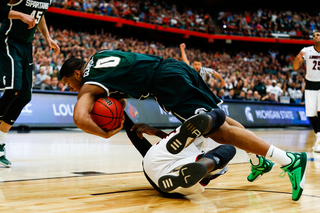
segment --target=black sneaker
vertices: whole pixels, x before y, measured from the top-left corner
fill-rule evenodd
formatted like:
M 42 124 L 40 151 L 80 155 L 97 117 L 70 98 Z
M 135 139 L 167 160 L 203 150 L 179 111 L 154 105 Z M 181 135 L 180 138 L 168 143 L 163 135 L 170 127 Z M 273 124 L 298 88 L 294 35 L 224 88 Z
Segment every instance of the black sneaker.
M 207 168 L 206 167 L 203 163 L 197 162 L 192 162 L 194 163 L 190 163 L 183 166 L 179 169 L 179 174 L 177 175 L 171 174 L 162 176 L 158 181 L 159 188 L 164 192 L 169 192 L 179 187 L 188 188 L 194 185 L 200 181 L 201 181 L 204 176 L 205 176 L 207 172 Z
M 205 114 L 199 114 L 190 118 L 183 123 L 180 128 L 178 128 L 176 133 L 174 133 L 175 135 L 168 141 L 166 146 L 168 151 L 172 154 L 176 154 L 180 153 L 183 149 L 191 144 L 194 140 L 194 139 L 199 137 L 203 135 L 208 129 L 210 125 L 211 121 L 211 117 Z

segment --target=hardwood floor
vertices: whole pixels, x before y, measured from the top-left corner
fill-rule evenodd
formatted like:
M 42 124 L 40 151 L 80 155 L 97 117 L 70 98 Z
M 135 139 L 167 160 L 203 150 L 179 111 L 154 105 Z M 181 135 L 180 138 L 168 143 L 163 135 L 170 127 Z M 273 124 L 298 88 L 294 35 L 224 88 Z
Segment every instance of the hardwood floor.
M 78 131 L 34 131 L 24 134 L 20 134 L 13 131 L 7 135 L 7 156 L 13 165 L 10 169 L 0 168 L 0 212 L 10 213 L 49 212 L 108 212 L 112 213 L 125 212 L 182 212 L 186 213 L 191 212 L 283 212 L 320 212 L 320 154 L 312 153 L 311 148 L 315 139 L 315 135 L 312 131 L 304 129 L 267 129 L 265 130 L 253 130 L 257 135 L 278 147 L 295 151 L 308 151 L 308 157 L 307 174 L 304 192 L 300 200 L 296 202 L 291 200 L 291 186 L 287 174 L 282 178 L 278 177 L 282 171 L 277 164 L 272 171 L 253 183 L 248 182 L 246 178 L 250 171 L 250 166 L 245 152 L 237 149 L 237 154 L 229 166 L 229 171 L 224 175 L 211 182 L 202 194 L 190 196 L 183 199 L 173 199 L 165 198 L 152 188 L 143 175 L 141 167 L 142 158 L 132 145 L 123 131 L 107 140 Z M 159 140 L 155 137 L 147 137 L 154 143 Z M 210 147 L 215 145 L 207 143 L 205 147 Z

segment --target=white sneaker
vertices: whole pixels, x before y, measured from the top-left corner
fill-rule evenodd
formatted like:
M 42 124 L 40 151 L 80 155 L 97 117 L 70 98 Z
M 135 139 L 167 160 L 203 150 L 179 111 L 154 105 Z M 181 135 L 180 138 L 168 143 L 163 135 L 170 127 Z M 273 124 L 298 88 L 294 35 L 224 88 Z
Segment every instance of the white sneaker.
M 317 137 L 317 139 L 312 149 L 313 149 L 314 152 L 319 153 L 320 153 L 320 137 Z

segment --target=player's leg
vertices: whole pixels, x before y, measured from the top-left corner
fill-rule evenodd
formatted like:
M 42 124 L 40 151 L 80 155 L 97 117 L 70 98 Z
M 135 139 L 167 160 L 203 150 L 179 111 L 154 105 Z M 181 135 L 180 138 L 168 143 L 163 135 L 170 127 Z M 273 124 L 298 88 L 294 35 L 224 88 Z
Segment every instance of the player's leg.
M 167 149 L 170 153 L 175 154 L 179 153 L 183 149 L 192 143 L 194 139 L 199 137 L 205 134 L 209 135 L 216 131 L 225 121 L 226 117 L 224 111 L 218 108 L 207 113 L 203 113 L 193 116 L 185 121 L 177 131 L 173 137 L 167 142 Z
M 210 136 L 213 140 L 223 144 L 231 144 L 244 150 L 269 158 L 269 159 L 282 165 L 282 169 L 289 174 L 289 177 L 293 187 L 292 198 L 294 200 L 298 200 L 302 193 L 305 181 L 305 176 L 307 160 L 307 156 L 305 152 L 298 153 L 286 152 L 266 142 L 260 138 L 250 131 L 240 128 L 229 125 L 225 122 L 219 129 Z
M 171 63 L 167 66 L 162 67 L 162 72 L 155 77 L 155 85 L 152 91 L 159 103 L 163 104 L 166 109 L 172 110 L 174 115 L 181 120 L 184 118 L 188 118 L 196 113 L 199 108 L 210 110 L 209 107 L 213 108 L 217 108 L 217 101 L 213 98 L 215 96 L 202 81 L 200 81 L 197 75 L 182 64 L 175 66 L 175 63 Z M 210 137 L 217 142 L 223 144 L 230 144 L 249 152 L 263 156 L 282 165 L 282 169 L 289 173 L 294 179 L 290 179 L 293 186 L 293 191 L 292 196 L 293 200 L 298 200 L 300 197 L 304 186 L 306 165 L 306 153 L 294 153 L 286 152 L 271 145 L 257 136 L 252 132 L 236 126 L 231 126 L 226 122 L 210 136 Z M 178 89 L 167 82 L 172 82 L 172 81 L 179 82 Z M 295 183 L 299 183 L 296 188 Z M 167 69 L 169 65 L 171 69 Z M 171 97 L 174 93 L 175 97 Z
M 207 172 L 206 176 L 202 179 L 200 183 L 203 185 L 207 185 L 210 181 L 211 180 L 216 178 L 222 175 L 228 171 L 228 167 L 227 164 L 232 160 L 236 153 L 236 150 L 234 146 L 230 145 L 221 145 L 212 150 L 211 150 L 203 155 L 203 156 L 198 158 L 197 162 L 201 162 L 205 164 L 207 167 Z
M 305 100 L 306 116 L 307 116 L 314 131 L 316 135 L 316 139 L 313 147 L 313 151 L 317 152 L 318 148 L 317 147 L 318 140 L 320 143 L 320 120 L 319 122 L 320 117 L 317 115 L 319 114 L 318 112 L 320 109 L 318 105 L 319 105 L 320 100 L 318 96 L 319 91 L 317 90 L 312 90 L 306 89 L 305 92 Z M 310 87 L 310 83 L 308 81 L 306 85 Z M 319 150 L 320 152 L 320 148 L 319 146 Z
M 271 171 L 275 164 L 271 161 L 262 156 L 257 155 L 249 152 L 247 152 L 248 155 L 250 159 L 251 169 L 251 173 L 247 176 L 247 180 L 251 182 L 252 182 L 259 179 L 262 175 Z M 226 121 L 229 125 L 234 126 L 236 126 L 240 128 L 245 129 L 240 123 L 233 119 L 229 117 L 226 117 Z
M 318 90 L 305 90 L 305 99 L 306 114 L 309 119 L 311 125 L 316 135 L 316 139 L 313 148 L 312 148 L 314 152 L 320 152 L 320 91 Z
M 1 49 L 0 54 L 9 60 L 0 60 L 0 68 L 5 67 L 10 70 L 11 75 L 5 76 L 5 82 L 2 78 L 2 82 L 6 90 L 4 94 L 0 100 L 0 115 L 2 116 L 0 126 L 0 152 L 2 155 L 0 158 L 0 164 L 10 168 L 11 164 L 10 161 L 6 158 L 4 146 L 5 146 L 4 141 L 7 134 L 16 120 L 19 116 L 21 112 L 24 107 L 31 99 L 31 92 L 33 76 L 32 69 L 32 44 L 19 44 L 12 40 L 7 40 L 6 53 L 3 53 L 3 49 Z
M 10 112 L 10 108 L 13 102 L 17 99 L 19 92 L 21 88 L 22 80 L 22 60 L 18 52 L 19 51 L 16 47 L 14 41 L 1 37 L 0 40 L 0 88 L 5 90 L 5 91 L 0 99 L 0 122 L 1 120 L 0 127 L 0 164 L 10 168 L 11 164 L 9 160 L 7 160 L 5 153 L 5 144 L 4 144 L 6 136 L 12 125 L 9 124 L 3 121 L 5 115 Z

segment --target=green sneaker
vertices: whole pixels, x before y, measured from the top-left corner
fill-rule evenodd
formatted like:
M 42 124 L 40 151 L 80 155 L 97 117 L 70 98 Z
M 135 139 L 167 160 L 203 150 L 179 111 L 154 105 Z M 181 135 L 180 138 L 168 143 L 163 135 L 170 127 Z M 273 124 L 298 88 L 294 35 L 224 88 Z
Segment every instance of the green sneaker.
M 260 178 L 263 174 L 267 173 L 272 170 L 273 166 L 274 168 L 274 163 L 271 161 L 262 156 L 258 156 L 257 154 L 257 157 L 259 157 L 259 165 L 256 166 L 252 164 L 251 160 L 250 159 L 251 167 L 251 173 L 248 175 L 247 180 L 250 182 L 252 182 Z
M 1 144 L 0 147 L 0 157 L 1 155 L 0 160 L 0 164 L 6 167 L 11 167 L 11 162 L 6 158 L 5 153 L 5 147 L 4 149 L 5 144 Z
M 286 155 L 292 159 L 292 161 L 289 165 L 281 167 L 284 171 L 284 172 L 280 174 L 280 177 L 283 177 L 287 172 L 292 186 L 292 200 L 297 201 L 299 200 L 302 194 L 304 185 L 305 183 L 305 179 L 307 160 L 307 155 L 305 152 L 297 153 L 287 152 Z

